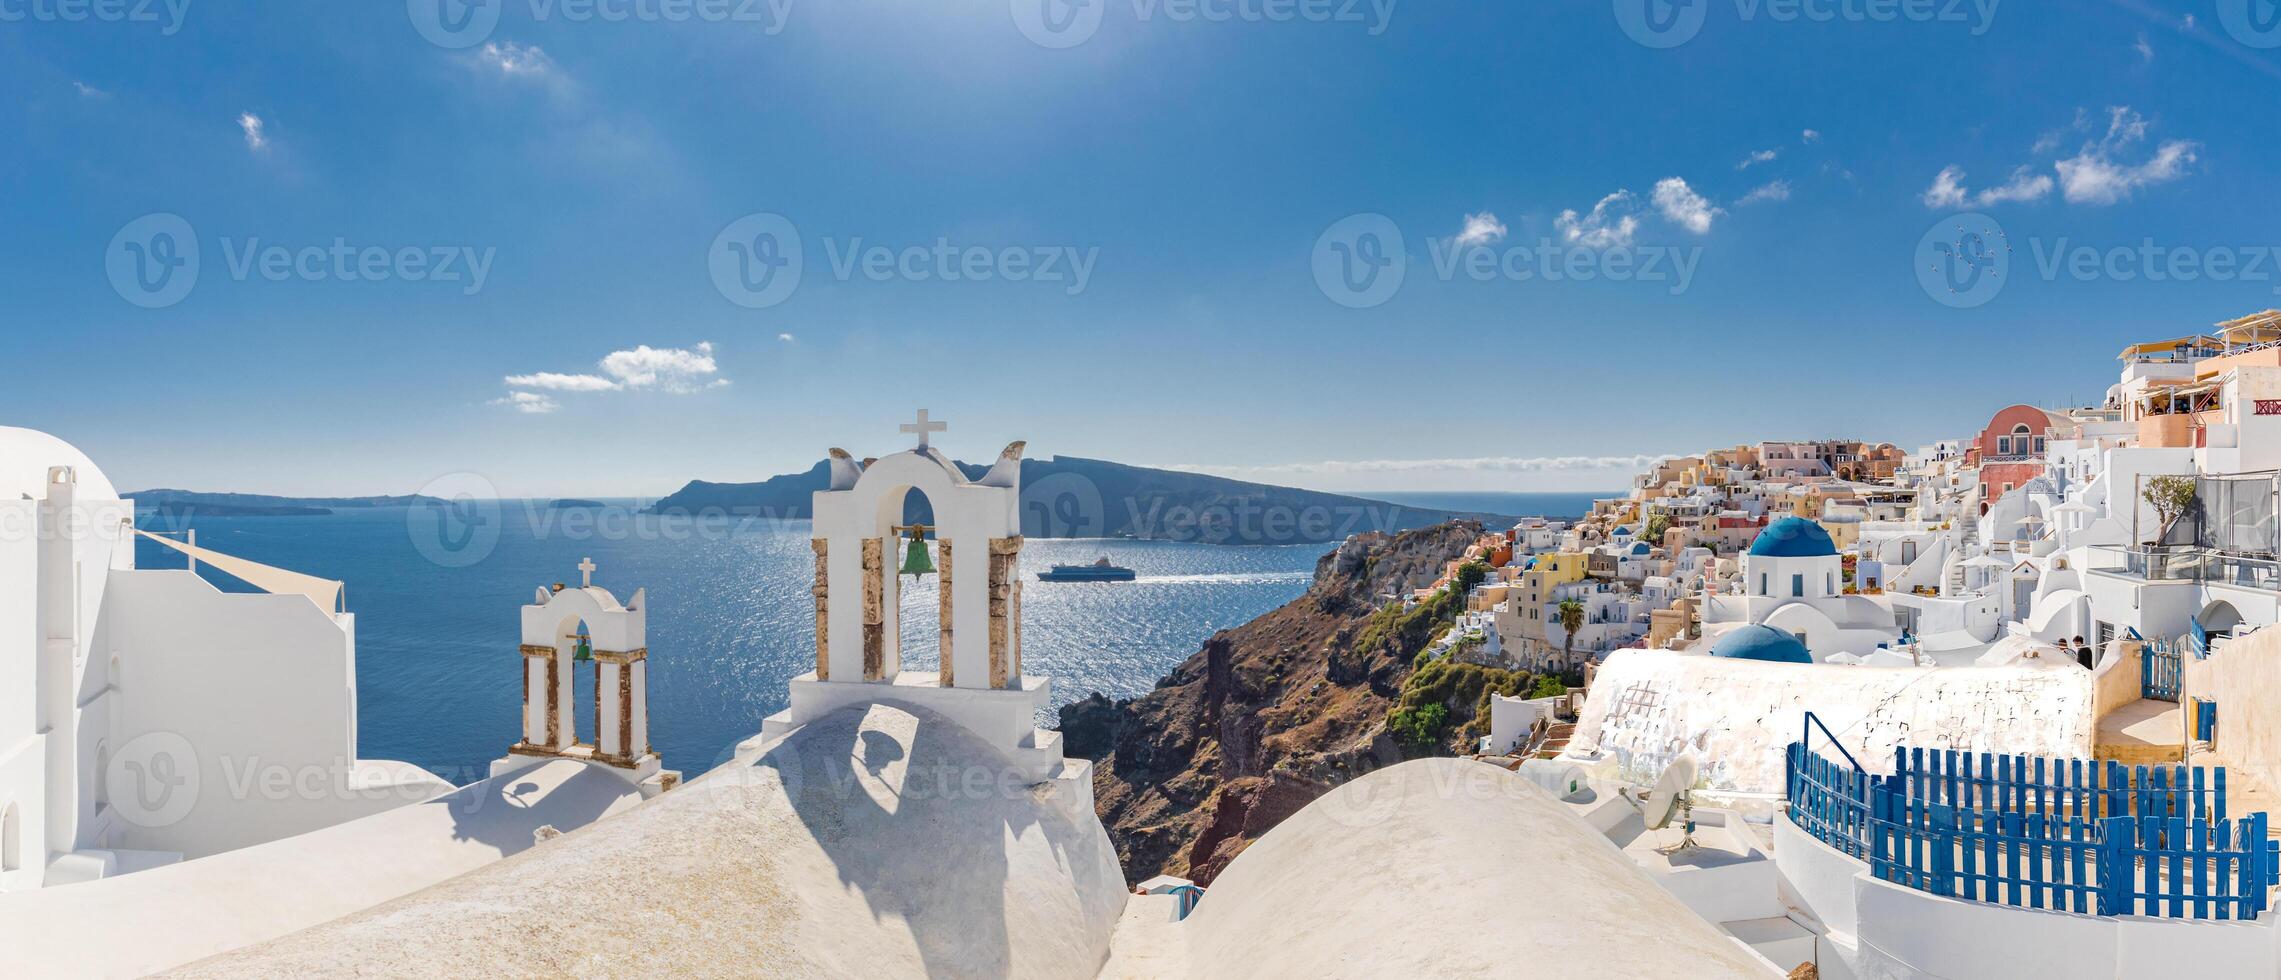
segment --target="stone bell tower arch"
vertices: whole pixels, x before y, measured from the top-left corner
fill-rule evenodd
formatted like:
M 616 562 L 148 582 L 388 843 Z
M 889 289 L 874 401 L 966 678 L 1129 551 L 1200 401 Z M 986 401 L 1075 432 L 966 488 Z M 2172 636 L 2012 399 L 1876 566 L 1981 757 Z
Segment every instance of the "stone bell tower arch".
M 790 707 L 763 723 L 764 743 L 846 704 L 899 701 L 936 711 L 1004 749 L 1030 781 L 1068 787 L 1064 795 L 1077 813 L 1091 808 L 1090 763 L 1061 758 L 1059 733 L 1035 728 L 1035 715 L 1049 703 L 1049 679 L 1024 674 L 1021 643 L 1020 468 L 1024 442 L 1008 444 L 987 474 L 972 480 L 927 440 L 945 426 L 921 411 L 918 420 L 901 428 L 920 437 L 917 448 L 862 462 L 843 450 L 830 450 L 830 485 L 812 496 L 812 544 L 815 554 L 816 659 L 814 671 L 790 682 Z M 916 488 L 931 502 L 940 599 L 940 671 L 925 676 L 904 673 L 900 663 L 896 548 L 906 495 Z
M 523 697 L 521 737 L 492 768 L 493 776 L 551 758 L 568 758 L 606 766 L 653 795 L 677 784 L 680 773 L 662 769 L 661 759 L 649 743 L 646 590 L 638 589 L 624 605 L 608 590 L 591 584 L 595 564 L 588 558 L 579 564 L 583 583 L 574 589 L 560 583 L 537 590 L 535 603 L 522 607 L 520 656 Z M 590 706 L 595 742 L 582 742 L 576 737 L 574 671 L 589 663 L 595 675 L 594 700 Z

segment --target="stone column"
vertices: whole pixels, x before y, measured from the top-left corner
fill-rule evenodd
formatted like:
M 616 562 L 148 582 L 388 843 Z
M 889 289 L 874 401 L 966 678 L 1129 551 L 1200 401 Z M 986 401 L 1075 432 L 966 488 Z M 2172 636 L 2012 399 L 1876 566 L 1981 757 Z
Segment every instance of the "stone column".
M 883 679 L 884 657 L 884 625 L 883 540 L 878 538 L 865 538 L 862 545 L 863 597 L 863 681 L 877 681 Z
M 530 748 L 553 747 L 551 703 L 554 687 L 551 681 L 554 649 L 548 645 L 520 645 L 523 689 L 523 721 L 522 744 Z
M 953 629 L 953 558 L 952 542 L 948 538 L 938 540 L 938 608 L 940 663 L 938 685 L 948 689 L 954 686 Z
M 812 592 L 815 608 L 816 636 L 816 680 L 829 681 L 829 609 L 828 540 L 812 538 L 811 543 L 815 556 Z
M 646 671 L 646 647 L 629 651 L 596 651 L 594 655 L 598 670 L 597 687 L 597 756 L 611 764 L 629 768 L 648 753 L 643 675 Z M 599 706 L 606 701 L 614 703 L 607 711 Z
M 989 688 L 1004 689 L 1019 685 L 1015 614 L 1019 584 L 1016 576 L 1016 565 L 1022 539 L 1018 537 L 992 539 L 989 543 L 988 598 L 988 638 Z

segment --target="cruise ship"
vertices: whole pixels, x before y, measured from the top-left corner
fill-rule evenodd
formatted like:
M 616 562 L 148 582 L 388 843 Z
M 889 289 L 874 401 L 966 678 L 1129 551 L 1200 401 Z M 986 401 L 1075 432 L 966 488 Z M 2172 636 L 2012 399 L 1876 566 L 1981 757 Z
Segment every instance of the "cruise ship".
M 1039 573 L 1038 579 L 1048 582 L 1096 582 L 1133 581 L 1137 574 L 1131 569 L 1111 564 L 1107 557 L 1103 556 L 1090 565 L 1055 565 L 1048 571 Z

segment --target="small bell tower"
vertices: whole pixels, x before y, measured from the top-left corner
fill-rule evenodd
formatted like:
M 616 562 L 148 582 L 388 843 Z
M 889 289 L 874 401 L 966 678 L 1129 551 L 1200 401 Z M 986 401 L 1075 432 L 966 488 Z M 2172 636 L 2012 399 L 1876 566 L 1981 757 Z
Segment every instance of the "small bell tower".
M 573 588 L 557 583 L 537 589 L 534 603 L 522 607 L 521 678 L 523 691 L 522 736 L 491 769 L 494 776 L 554 758 L 574 759 L 610 768 L 652 797 L 678 784 L 680 773 L 665 769 L 648 740 L 647 689 L 646 591 L 638 589 L 624 605 L 608 590 L 591 584 L 597 567 L 589 557 L 580 563 L 581 585 Z M 576 737 L 573 670 L 594 671 L 593 743 Z

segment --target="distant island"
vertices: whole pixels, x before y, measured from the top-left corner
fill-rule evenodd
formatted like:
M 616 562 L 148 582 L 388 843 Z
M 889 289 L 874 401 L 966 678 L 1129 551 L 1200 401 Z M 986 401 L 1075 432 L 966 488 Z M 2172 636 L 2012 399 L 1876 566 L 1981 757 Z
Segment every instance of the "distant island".
M 138 491 L 121 495 L 134 501 L 138 511 L 164 518 L 243 516 L 327 516 L 338 510 L 410 506 L 417 503 L 443 503 L 435 498 L 417 495 L 349 497 L 292 497 L 230 492 L 202 492 L 160 488 Z
M 590 500 L 571 498 L 564 498 L 551 501 L 547 506 L 551 509 L 598 509 L 609 506 L 601 502 Z
M 1024 536 L 1044 538 L 1090 538 L 1115 537 L 1231 544 L 1289 544 L 1334 542 L 1360 532 L 1408 530 L 1458 520 L 1473 520 L 1494 526 L 1510 526 L 1516 516 L 1410 507 L 1384 501 L 1071 456 L 1022 461 L 1022 527 Z M 828 462 L 820 461 L 808 470 L 755 483 L 717 483 L 695 480 L 651 506 L 650 514 L 755 516 L 782 519 L 808 519 L 812 493 L 828 486 Z M 914 496 L 906 508 L 905 523 L 931 523 L 931 510 L 922 497 Z M 979 478 L 989 466 L 958 462 L 969 478 Z

